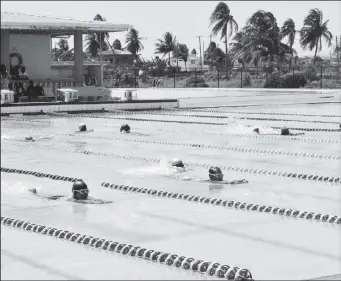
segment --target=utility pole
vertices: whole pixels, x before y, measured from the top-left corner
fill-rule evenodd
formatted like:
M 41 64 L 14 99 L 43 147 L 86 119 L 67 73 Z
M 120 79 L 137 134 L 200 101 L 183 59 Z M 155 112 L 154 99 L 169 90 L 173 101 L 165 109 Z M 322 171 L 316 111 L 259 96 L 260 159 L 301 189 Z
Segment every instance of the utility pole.
M 203 36 L 198 36 L 199 40 L 199 47 L 200 53 L 200 57 L 201 71 L 202 69 L 202 62 L 201 64 L 202 60 L 201 45 L 201 37 Z
M 336 50 L 335 48 L 336 54 L 336 58 L 338 66 L 339 68 L 340 66 L 340 59 L 339 54 L 341 51 L 341 43 L 339 47 L 338 42 L 338 38 L 336 35 Z
M 211 50 L 209 50 L 209 66 L 211 66 Z M 210 36 L 210 43 L 209 47 L 211 47 L 212 38 L 212 34 L 210 34 L 209 38 Z
M 204 40 L 203 42 L 203 55 L 202 66 L 204 63 L 204 59 L 205 61 L 204 55 L 205 51 L 204 44 Z

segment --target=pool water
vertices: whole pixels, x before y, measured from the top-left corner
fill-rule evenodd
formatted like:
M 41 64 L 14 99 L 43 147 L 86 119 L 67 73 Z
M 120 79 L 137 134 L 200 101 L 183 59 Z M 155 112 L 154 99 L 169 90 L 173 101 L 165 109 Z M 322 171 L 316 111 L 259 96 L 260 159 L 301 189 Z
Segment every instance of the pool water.
M 341 274 L 341 226 L 265 213 L 247 211 L 105 188 L 100 183 L 105 182 L 250 203 L 341 216 L 341 184 L 223 170 L 226 181 L 246 179 L 249 183 L 237 185 L 224 185 L 208 182 L 208 168 L 198 165 L 188 165 L 189 170 L 184 172 L 170 167 L 168 161 L 176 157 L 186 162 L 318 175 L 332 177 L 340 177 L 340 160 L 275 154 L 274 151 L 296 152 L 340 156 L 340 132 L 305 131 L 297 140 L 279 136 L 273 139 L 261 135 L 255 138 L 251 128 L 260 127 L 278 134 L 271 126 L 284 126 L 296 128 L 315 128 L 337 129 L 340 117 L 302 116 L 287 116 L 280 113 L 340 114 L 340 104 L 311 105 L 215 108 L 219 113 L 186 110 L 127 114 L 92 114 L 104 118 L 72 117 L 17 117 L 17 122 L 3 119 L 1 125 L 1 166 L 83 179 L 90 189 L 90 196 L 100 199 L 111 200 L 113 204 L 91 205 L 72 203 L 65 200 L 52 201 L 40 199 L 27 190 L 35 187 L 41 195 L 61 195 L 70 196 L 72 183 L 20 174 L 1 173 L 1 215 L 22 220 L 157 250 L 249 269 L 255 279 L 304 279 Z M 3 279 L 171 279 L 215 279 L 209 276 L 113 253 L 100 251 L 38 234 L 2 226 L 1 270 Z M 220 123 L 225 125 L 189 124 L 117 119 L 115 117 L 160 120 Z M 227 150 L 221 147 L 245 148 L 268 150 L 268 153 Z M 93 132 L 75 134 L 78 123 L 85 123 Z M 127 122 L 131 128 L 131 134 L 120 134 L 118 126 Z M 240 117 L 291 119 L 289 121 L 249 120 Z M 102 153 L 107 155 L 76 154 L 75 150 Z M 200 98 L 191 97 L 183 102 L 200 104 Z M 33 143 L 22 142 L 26 135 L 38 140 Z M 305 142 L 304 138 L 316 138 L 317 142 Z M 49 121 L 50 123 L 35 123 L 28 120 Z M 310 102 L 313 96 L 298 98 Z M 318 140 L 334 140 L 334 143 L 318 142 Z M 311 121 L 328 121 L 332 123 L 315 123 Z M 278 113 L 278 115 L 265 115 L 260 113 Z M 210 117 L 198 117 L 193 115 L 210 115 Z M 188 144 L 200 144 L 204 146 L 195 147 Z M 225 116 L 230 118 L 222 119 L 213 116 Z M 222 148 L 209 148 L 211 144 Z M 209 133 L 222 133 L 227 135 L 215 135 Z M 277 100 L 282 103 L 283 94 Z

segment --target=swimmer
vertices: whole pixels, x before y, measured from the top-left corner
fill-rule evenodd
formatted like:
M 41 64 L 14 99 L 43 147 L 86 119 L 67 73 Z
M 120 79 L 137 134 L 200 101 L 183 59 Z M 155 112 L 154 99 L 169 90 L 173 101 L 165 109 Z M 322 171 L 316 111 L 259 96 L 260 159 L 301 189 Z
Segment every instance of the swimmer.
M 96 199 L 88 196 L 89 192 L 89 190 L 86 184 L 83 180 L 78 180 L 73 183 L 72 190 L 72 197 L 66 198 L 67 202 L 68 201 L 85 204 L 101 204 L 112 203 L 112 201 L 105 201 L 100 199 Z M 51 200 L 57 200 L 67 197 L 63 195 L 43 196 L 39 195 L 36 188 L 34 188 L 29 190 L 29 191 L 38 196 L 44 199 Z
M 85 124 L 81 123 L 78 125 L 78 127 L 80 132 L 84 132 L 87 131 L 87 128 Z
M 85 124 L 81 123 L 78 125 L 78 127 L 79 131 L 76 132 L 93 132 L 94 130 L 93 129 L 89 130 L 87 130 L 87 126 Z
M 215 166 L 211 167 L 210 166 L 209 173 L 209 180 L 210 182 L 226 184 L 235 184 L 248 183 L 248 181 L 244 179 L 240 180 L 228 181 L 224 181 L 223 178 L 224 176 L 220 168 Z
M 34 137 L 29 136 L 27 137 L 25 137 L 24 141 L 27 142 L 33 142 L 36 141 L 32 138 Z
M 195 177 L 185 176 L 173 175 L 175 174 L 170 175 L 166 175 L 166 177 L 176 179 L 187 181 L 212 183 L 227 184 L 231 184 L 229 185 L 248 183 L 247 179 L 228 181 L 224 181 L 223 178 L 223 174 L 219 167 L 211 167 L 209 170 L 209 180 L 201 178 Z M 182 161 L 175 158 L 172 162 L 172 166 L 176 168 L 180 172 L 184 171 L 188 171 L 190 169 L 186 169 Z
M 306 135 L 303 133 L 290 133 L 289 129 L 286 127 L 285 127 L 281 128 L 281 130 L 280 135 L 285 136 L 291 136 Z M 253 132 L 258 133 L 256 134 L 261 134 L 259 129 L 258 127 L 254 129 L 253 128 Z M 262 133 L 262 135 L 278 135 L 276 134 L 266 133 Z
M 122 132 L 126 133 L 130 133 L 130 126 L 127 124 L 123 124 L 122 126 L 121 124 L 120 130 L 121 134 Z
M 259 128 L 254 128 L 256 129 L 252 130 L 258 134 L 260 134 Z
M 34 142 L 39 140 L 50 139 L 52 138 L 50 137 L 39 137 L 35 139 L 31 136 L 28 136 L 23 139 L 18 139 L 10 137 L 2 137 L 2 139 L 14 141 L 27 142 Z
M 191 169 L 186 168 L 184 164 L 180 159 L 174 158 L 171 162 L 171 166 L 177 170 L 179 172 L 183 172 L 191 170 Z

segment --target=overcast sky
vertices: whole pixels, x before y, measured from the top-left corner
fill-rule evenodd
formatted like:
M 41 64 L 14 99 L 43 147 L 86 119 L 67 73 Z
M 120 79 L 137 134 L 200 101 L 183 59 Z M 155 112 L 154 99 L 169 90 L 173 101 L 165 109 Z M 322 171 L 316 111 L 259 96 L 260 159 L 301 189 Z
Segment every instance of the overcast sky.
M 180 43 L 185 43 L 189 49 L 195 48 L 199 51 L 198 35 L 205 36 L 203 40 L 206 48 L 209 42 L 209 37 L 211 30 L 209 26 L 209 17 L 219 1 L 102 1 L 1 1 L 1 11 L 13 11 L 36 14 L 57 16 L 91 20 L 98 13 L 111 22 L 131 24 L 140 32 L 140 36 L 147 38 L 143 40 L 144 48 L 142 52 L 143 57 L 147 58 L 154 55 L 154 42 L 168 31 L 174 35 Z M 273 13 L 280 27 L 288 17 L 293 18 L 297 29 L 301 28 L 305 17 L 311 8 L 320 8 L 323 12 L 324 20 L 330 19 L 328 26 L 334 37 L 334 45 L 336 35 L 340 41 L 341 29 L 341 1 L 226 1 L 240 29 L 244 26 L 247 19 L 257 10 L 264 10 Z M 313 52 L 303 51 L 298 43 L 299 39 L 298 34 L 294 46 L 300 56 L 307 55 L 313 55 Z M 124 46 L 125 33 L 112 33 L 110 42 L 118 38 Z M 330 49 L 324 43 L 321 55 L 330 55 Z M 219 38 L 213 38 L 223 48 L 223 43 L 219 42 Z M 70 45 L 73 45 L 73 40 L 70 40 Z

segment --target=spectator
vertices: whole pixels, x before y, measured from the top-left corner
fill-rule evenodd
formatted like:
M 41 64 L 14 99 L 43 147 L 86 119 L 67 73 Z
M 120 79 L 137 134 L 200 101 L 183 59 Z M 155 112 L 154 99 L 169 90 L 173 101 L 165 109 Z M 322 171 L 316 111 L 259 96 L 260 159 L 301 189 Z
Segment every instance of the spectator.
M 29 82 L 29 86 L 27 88 L 26 94 L 28 97 L 28 101 L 31 102 L 35 100 L 37 96 L 36 91 L 37 93 L 36 89 L 35 84 L 31 79 Z
M 0 86 L 1 86 L 0 88 L 3 89 L 8 89 L 9 82 L 8 77 L 8 73 L 5 65 L 3 64 L 2 63 L 0 69 L 1 75 L 1 79 Z
M 40 85 L 36 85 L 35 88 L 36 93 L 37 97 L 41 96 L 45 96 L 45 93 L 43 87 Z

